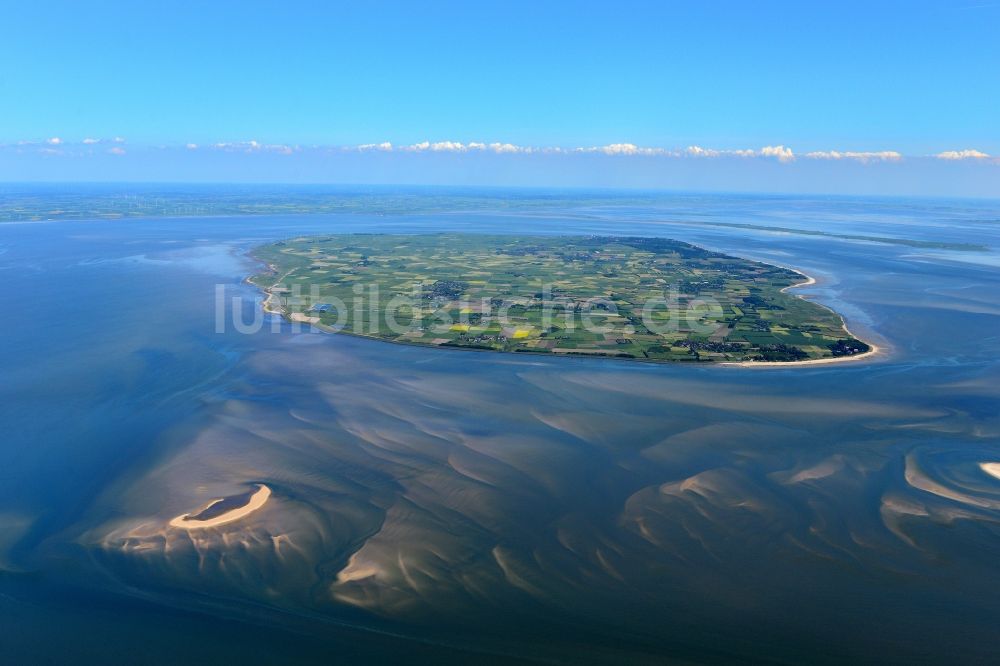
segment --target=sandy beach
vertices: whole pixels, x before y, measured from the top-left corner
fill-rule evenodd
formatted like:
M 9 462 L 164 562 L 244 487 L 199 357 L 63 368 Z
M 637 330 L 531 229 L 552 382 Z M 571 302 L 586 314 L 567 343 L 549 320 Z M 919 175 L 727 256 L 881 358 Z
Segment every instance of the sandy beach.
M 216 527 L 242 519 L 264 506 L 268 500 L 271 494 L 270 488 L 260 483 L 258 489 L 250 498 L 246 504 L 226 512 L 218 516 L 205 520 L 199 520 L 191 519 L 190 516 L 200 514 L 224 499 L 215 499 L 194 513 L 184 514 L 171 519 L 169 523 L 170 526 L 189 530 Z
M 870 347 L 869 351 L 850 356 L 813 359 L 798 361 L 757 361 L 723 362 L 717 364 L 726 366 L 750 368 L 783 367 L 796 367 L 812 365 L 822 365 L 837 364 L 871 359 L 882 352 L 880 347 L 868 341 L 864 341 Z
M 265 298 L 262 302 L 262 308 L 265 313 L 284 315 L 286 314 L 280 303 L 276 297 L 274 290 L 278 288 L 281 283 L 292 271 L 290 270 L 278 278 L 268 287 L 264 287 L 255 283 L 251 279 L 252 276 L 247 276 L 245 282 L 255 286 L 265 294 Z M 277 267 L 272 264 L 267 264 L 268 269 L 275 274 L 277 273 Z M 272 301 L 278 301 L 277 305 Z

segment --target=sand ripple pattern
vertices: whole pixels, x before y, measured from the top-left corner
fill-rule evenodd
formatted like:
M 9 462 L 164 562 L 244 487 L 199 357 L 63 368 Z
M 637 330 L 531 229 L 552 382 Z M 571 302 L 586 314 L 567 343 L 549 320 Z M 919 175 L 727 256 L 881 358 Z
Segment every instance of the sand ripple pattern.
M 271 395 L 260 381 L 245 386 L 216 408 L 213 418 L 194 439 L 131 486 L 106 499 L 121 506 L 127 518 L 100 523 L 83 535 L 102 567 L 132 585 L 153 583 L 338 616 L 359 610 L 376 618 L 420 623 L 475 621 L 484 615 L 515 608 L 543 619 L 553 607 L 598 621 L 616 622 L 626 605 L 636 632 L 663 633 L 663 617 L 686 618 L 685 622 L 765 609 L 775 620 L 795 627 L 804 589 L 823 598 L 832 611 L 903 576 L 919 590 L 924 573 L 948 566 L 948 576 L 971 585 L 975 577 L 994 576 L 1000 540 L 1000 479 L 979 465 L 998 460 L 993 438 L 965 430 L 962 419 L 933 404 L 859 401 L 849 396 L 793 394 L 781 380 L 753 379 L 754 390 L 743 390 L 744 374 L 722 393 L 699 373 L 622 370 L 586 365 L 478 361 L 459 373 L 450 360 L 389 374 L 334 344 L 315 345 L 306 365 L 295 341 L 252 358 L 255 376 L 284 382 L 281 396 Z M 213 498 L 246 491 L 254 483 L 266 484 L 274 492 L 265 505 L 246 519 L 196 531 L 170 528 L 167 521 Z M 902 429 L 924 433 L 924 444 L 903 448 L 894 435 Z M 941 433 L 958 434 L 973 445 L 956 452 Z M 507 371 L 474 372 L 475 363 L 503 364 Z

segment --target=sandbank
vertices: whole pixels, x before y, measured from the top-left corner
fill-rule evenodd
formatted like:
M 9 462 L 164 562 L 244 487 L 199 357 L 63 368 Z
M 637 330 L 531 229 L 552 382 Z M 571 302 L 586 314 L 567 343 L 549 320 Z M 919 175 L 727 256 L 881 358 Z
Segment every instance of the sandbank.
M 1000 479 L 1000 462 L 983 462 L 978 465 L 985 473 L 998 479 Z
M 196 512 L 180 515 L 170 520 L 170 526 L 189 530 L 214 527 L 233 522 L 244 518 L 262 507 L 268 500 L 271 494 L 270 488 L 262 484 L 258 484 L 258 490 L 251 495 L 248 502 L 244 505 L 233 509 L 222 514 L 205 520 L 191 518 L 203 512 L 224 499 L 214 499 Z

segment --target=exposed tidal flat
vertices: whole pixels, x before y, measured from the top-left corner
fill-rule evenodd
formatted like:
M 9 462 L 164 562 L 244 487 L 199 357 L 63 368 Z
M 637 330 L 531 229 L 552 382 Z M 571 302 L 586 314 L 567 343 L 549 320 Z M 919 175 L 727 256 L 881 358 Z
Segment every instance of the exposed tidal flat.
M 546 212 L 310 216 L 69 222 L 0 227 L 6 306 L 0 410 L 6 432 L 0 450 L 0 617 L 4 657 L 22 663 L 58 654 L 93 660 L 138 653 L 148 663 L 214 659 L 327 663 L 332 652 L 351 658 L 441 662 L 540 660 L 572 662 L 894 662 L 989 661 L 997 650 L 1000 568 L 1000 276 L 995 265 L 998 207 L 985 203 L 681 197 L 639 207 L 570 205 Z M 252 246 L 292 236 L 332 233 L 497 232 L 660 236 L 801 271 L 818 279 L 796 290 L 844 315 L 852 332 L 893 351 L 879 363 L 752 370 L 497 354 L 460 354 L 318 333 L 261 313 L 261 295 L 242 280 L 259 268 L 245 254 Z M 929 240 L 944 226 L 948 242 L 986 245 L 990 251 L 949 250 L 700 224 L 705 220 Z M 216 332 L 216 284 L 245 323 L 264 316 L 256 333 Z M 181 517 L 232 520 L 191 529 L 170 524 Z M 265 502 L 234 518 L 265 487 Z

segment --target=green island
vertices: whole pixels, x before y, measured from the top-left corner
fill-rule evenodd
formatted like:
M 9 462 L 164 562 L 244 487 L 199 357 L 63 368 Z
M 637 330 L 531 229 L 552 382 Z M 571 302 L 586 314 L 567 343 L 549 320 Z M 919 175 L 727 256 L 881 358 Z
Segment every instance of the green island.
M 268 268 L 249 280 L 268 294 L 264 308 L 318 328 L 400 343 L 510 352 L 599 356 L 663 362 L 813 362 L 846 360 L 872 353 L 874 347 L 851 336 L 838 313 L 785 291 L 808 280 L 797 271 L 722 254 L 671 239 L 639 237 L 515 236 L 443 233 L 423 235 L 356 234 L 294 238 L 258 247 L 251 253 Z

